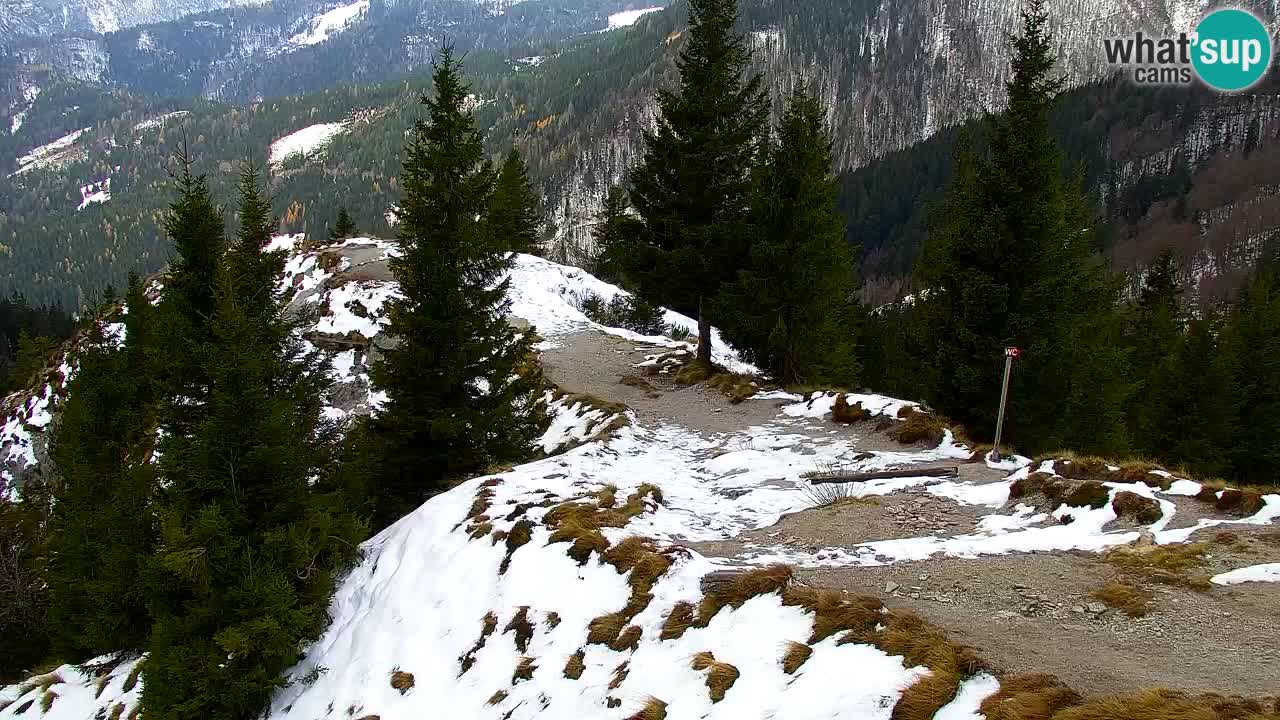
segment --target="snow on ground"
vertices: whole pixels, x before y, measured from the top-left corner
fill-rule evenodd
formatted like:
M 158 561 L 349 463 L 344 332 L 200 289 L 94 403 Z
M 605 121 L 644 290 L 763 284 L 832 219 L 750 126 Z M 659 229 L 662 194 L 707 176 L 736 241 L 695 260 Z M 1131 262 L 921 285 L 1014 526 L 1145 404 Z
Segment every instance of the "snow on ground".
M 288 158 L 295 155 L 307 156 L 323 150 L 336 136 L 346 131 L 346 125 L 342 123 L 322 123 L 303 128 L 280 138 L 273 142 L 269 149 L 269 162 L 271 166 L 278 167 Z
M 369 6 L 369 0 L 356 0 L 356 2 L 334 8 L 312 19 L 307 30 L 290 37 L 289 42 L 292 46 L 301 47 L 315 45 L 326 41 L 332 34 L 336 34 L 345 30 L 353 23 L 366 14 Z
M 1269 563 L 1240 568 L 1213 576 L 1210 582 L 1220 585 L 1232 585 L 1249 582 L 1280 582 L 1280 563 Z
M 794 417 L 822 418 L 830 415 L 837 398 L 840 394 L 844 395 L 848 404 L 852 406 L 860 403 L 862 407 L 873 415 L 887 415 L 895 418 L 905 408 L 916 410 L 921 407 L 918 403 L 899 400 L 880 395 L 870 394 L 826 392 L 813 394 L 804 402 L 789 406 L 783 409 L 784 414 Z
M 133 129 L 136 132 L 142 132 L 162 127 L 171 120 L 183 117 L 190 115 L 190 111 L 182 110 L 165 114 L 145 120 L 136 124 Z
M 10 134 L 16 134 L 24 123 L 28 112 L 41 92 L 41 87 L 34 85 L 29 85 L 22 88 L 22 100 L 17 104 L 22 108 L 14 112 L 10 119 Z
M 86 720 L 110 717 L 124 719 L 139 706 L 142 685 L 134 673 L 137 660 L 127 660 L 111 666 L 108 657 L 94 658 L 84 667 L 64 665 L 23 685 L 11 685 L 0 690 L 0 718 L 39 718 L 43 720 Z M 49 695 L 53 696 L 48 712 L 42 712 L 42 704 Z M 101 667 L 99 672 L 90 671 L 89 666 Z M 118 706 L 122 708 L 118 712 L 113 709 Z
M 632 25 L 641 17 L 647 14 L 665 9 L 660 6 L 634 10 L 630 10 L 612 14 L 608 18 L 608 25 L 607 29 L 611 30 Z
M 91 129 L 86 127 L 72 132 L 47 144 L 40 146 L 17 158 L 18 169 L 10 177 L 38 169 L 47 169 L 56 167 L 74 158 L 80 150 L 74 145 L 82 135 Z
M 78 206 L 76 211 L 82 211 L 91 204 L 96 203 L 106 203 L 111 197 L 110 187 L 111 183 L 111 178 L 106 179 L 86 185 L 80 187 L 80 193 L 82 200 Z

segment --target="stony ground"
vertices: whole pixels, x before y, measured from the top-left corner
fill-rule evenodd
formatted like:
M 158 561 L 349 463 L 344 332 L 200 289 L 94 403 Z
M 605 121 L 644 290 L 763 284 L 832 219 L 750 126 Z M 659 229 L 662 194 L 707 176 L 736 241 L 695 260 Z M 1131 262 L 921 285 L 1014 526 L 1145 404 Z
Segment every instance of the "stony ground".
M 802 582 L 880 597 L 890 606 L 908 607 L 945 628 L 957 640 L 977 648 L 999 670 L 1050 672 L 1087 694 L 1156 686 L 1247 695 L 1272 695 L 1280 669 L 1280 584 L 1258 583 L 1198 590 L 1127 575 L 1093 552 L 1025 553 L 967 559 L 941 557 L 877 567 L 798 568 Z M 779 422 L 778 409 L 785 401 L 752 400 L 733 405 L 715 389 L 678 386 L 665 376 L 648 378 L 653 388 L 637 388 L 619 383 L 646 356 L 661 351 L 600 333 L 586 332 L 562 338 L 542 355 L 547 376 L 566 390 L 628 405 L 644 425 L 675 424 L 711 437 Z M 726 541 L 693 544 L 705 556 L 733 559 L 751 545 L 788 546 L 813 551 L 885 539 L 960 534 L 972 529 L 988 508 L 961 505 L 917 489 L 793 513 L 769 528 L 750 531 Z M 1214 529 L 1203 530 L 1193 539 L 1208 543 L 1207 565 L 1194 571 L 1205 576 L 1242 566 L 1280 560 L 1280 532 L 1273 527 L 1233 526 L 1220 543 Z M 826 420 L 787 420 L 789 432 L 840 437 L 861 450 L 896 450 L 900 446 L 868 424 L 837 426 Z M 1125 581 L 1151 593 L 1150 612 L 1136 619 L 1099 603 L 1091 594 L 1112 581 Z M 1222 517 L 1207 504 L 1181 497 L 1171 528 L 1191 526 L 1202 517 Z M 980 483 L 1001 481 L 1006 473 L 978 464 L 960 464 L 962 479 Z

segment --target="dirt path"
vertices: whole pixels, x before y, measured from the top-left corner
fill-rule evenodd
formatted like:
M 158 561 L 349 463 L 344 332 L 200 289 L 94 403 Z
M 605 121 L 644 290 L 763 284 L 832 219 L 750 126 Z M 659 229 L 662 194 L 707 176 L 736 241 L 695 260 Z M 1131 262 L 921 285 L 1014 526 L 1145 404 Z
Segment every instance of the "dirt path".
M 1280 671 L 1280 584 L 1259 583 L 1201 591 L 1137 580 L 1104 563 L 1098 553 L 1027 553 L 971 559 L 942 558 L 886 566 L 800 569 L 801 582 L 881 597 L 888 606 L 909 608 L 946 629 L 957 641 L 974 646 L 997 670 L 1049 672 L 1089 695 L 1163 685 L 1184 690 L 1260 696 L 1274 694 Z M 709 436 L 742 432 L 753 426 L 785 427 L 787 433 L 846 437 L 853 447 L 868 450 L 903 449 L 866 423 L 846 428 L 819 420 L 779 417 L 782 400 L 751 400 L 735 405 L 714 389 L 677 386 L 665 377 L 650 378 L 654 392 L 624 385 L 618 381 L 656 349 L 592 331 L 555 340 L 559 347 L 544 351 L 543 364 L 548 377 L 566 390 L 627 404 L 645 426 L 672 423 Z M 723 541 L 692 546 L 706 556 L 734 559 L 753 545 L 789 546 L 811 552 L 877 540 L 966 533 L 991 509 L 958 504 L 916 488 L 889 495 L 791 514 L 773 525 Z M 1280 533 L 1273 528 L 1240 528 L 1236 544 L 1211 543 L 1208 566 L 1196 570 L 1211 574 L 1236 567 L 1280 560 Z M 1113 580 L 1127 580 L 1152 592 L 1152 610 L 1145 617 L 1133 619 L 1115 610 L 1102 608 L 1090 594 Z M 1210 507 L 1188 498 L 1179 500 L 1173 528 L 1216 515 Z M 962 479 L 981 483 L 1002 480 L 1005 474 L 978 464 L 961 464 Z M 1210 529 L 1194 539 L 1208 541 L 1216 534 Z

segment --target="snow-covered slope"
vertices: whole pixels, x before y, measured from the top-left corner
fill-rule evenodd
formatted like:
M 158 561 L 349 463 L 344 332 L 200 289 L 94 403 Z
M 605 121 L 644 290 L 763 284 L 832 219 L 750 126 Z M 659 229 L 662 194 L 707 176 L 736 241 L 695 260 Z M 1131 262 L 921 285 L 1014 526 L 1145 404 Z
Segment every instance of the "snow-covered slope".
M 1200 484 L 1156 473 L 1159 484 L 1105 482 L 1106 500 L 1097 508 L 1060 506 L 1050 511 L 1010 501 L 1012 486 L 1036 473 L 1055 478 L 1062 466 L 1019 458 L 988 466 L 1004 479 L 983 483 L 921 476 L 849 484 L 852 497 L 920 492 L 987 511 L 973 528 L 838 547 L 750 543 L 735 557 L 712 558 L 690 548 L 690 542 L 727 540 L 813 505 L 802 474 L 830 464 L 857 470 L 921 466 L 971 455 L 947 433 L 938 445 L 864 452 L 825 426 L 836 395 L 772 392 L 746 402 L 776 403 L 777 415 L 763 424 L 712 434 L 632 416 L 623 428 L 608 414 L 567 398 L 546 397 L 552 421 L 540 444 L 552 456 L 468 481 L 430 501 L 364 544 L 362 560 L 342 581 L 329 611 L 334 622 L 294 669 L 270 708 L 269 720 L 359 719 L 406 720 L 442 715 L 464 718 L 627 718 L 660 705 L 667 720 L 731 718 L 890 718 L 907 688 L 936 672 L 896 650 L 877 629 L 901 620 L 878 604 L 861 606 L 862 631 L 843 615 L 839 629 L 819 624 L 814 591 L 788 588 L 780 561 L 803 567 L 887 565 L 933 556 L 958 557 L 1064 550 L 1101 551 L 1149 537 L 1158 544 L 1189 542 L 1196 531 L 1221 525 L 1267 525 L 1280 515 L 1280 495 L 1262 496 L 1257 511 L 1243 518 L 1207 519 L 1169 531 L 1179 500 L 1202 494 Z M 389 241 L 365 237 L 316 246 L 301 236 L 280 236 L 272 246 L 291 252 L 281 287 L 295 311 L 315 310 L 309 341 L 335 351 L 335 373 L 340 383 L 326 410 L 336 418 L 375 410 L 380 399 L 368 393 L 367 362 L 386 343 L 384 303 L 397 292 L 385 263 L 396 251 Z M 0 689 L 0 719 L 86 720 L 128 716 L 138 705 L 136 662 L 128 661 L 93 673 L 65 666 L 37 682 Z M 517 256 L 510 280 L 511 314 L 530 323 L 551 347 L 577 331 L 602 330 L 643 344 L 672 345 L 671 341 L 593 325 L 576 307 L 589 294 L 611 297 L 620 290 L 581 271 L 530 256 Z M 975 719 L 979 703 L 1001 688 L 996 678 L 981 672 L 963 679 L 954 698 L 934 717 Z M 710 572 L 754 568 L 759 587 L 730 603 L 703 584 Z M 1123 491 L 1149 499 L 1158 507 L 1158 520 L 1118 527 L 1117 498 Z M 52 385 L 22 404 L 26 427 L 48 426 L 57 400 Z M 845 397 L 875 414 L 895 415 L 917 404 L 867 393 Z M 1217 577 L 1219 583 L 1272 579 L 1274 568 L 1259 567 Z M 727 688 L 711 689 L 708 672 L 734 675 Z M 717 341 L 715 355 L 724 363 L 738 363 L 732 349 Z M 804 648 L 798 668 L 783 663 L 795 648 Z

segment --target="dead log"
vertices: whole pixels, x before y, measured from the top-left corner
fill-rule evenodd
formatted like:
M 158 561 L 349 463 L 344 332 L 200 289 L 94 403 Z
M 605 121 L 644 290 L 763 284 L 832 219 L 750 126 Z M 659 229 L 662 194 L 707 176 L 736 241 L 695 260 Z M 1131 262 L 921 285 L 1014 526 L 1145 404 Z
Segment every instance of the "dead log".
M 861 482 L 872 480 L 921 477 L 953 478 L 958 477 L 958 466 L 944 467 L 923 468 L 832 474 L 822 474 L 806 477 L 812 484 L 829 484 L 838 483 Z

